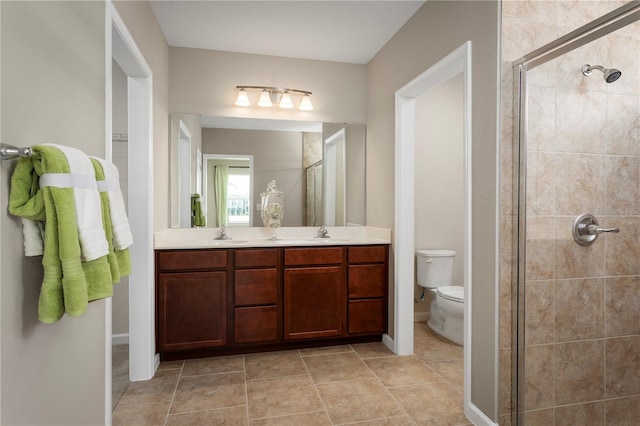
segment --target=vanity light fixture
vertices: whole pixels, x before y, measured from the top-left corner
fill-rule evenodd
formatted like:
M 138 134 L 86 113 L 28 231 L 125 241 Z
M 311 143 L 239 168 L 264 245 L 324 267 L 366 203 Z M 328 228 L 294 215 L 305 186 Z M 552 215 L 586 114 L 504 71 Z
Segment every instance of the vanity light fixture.
M 243 89 L 239 91 L 238 96 L 235 103 L 238 106 L 250 106 L 250 102 L 248 98 L 248 94 L 247 94 L 246 90 Z
M 267 90 L 263 90 L 260 95 L 260 97 L 258 101 L 258 106 L 263 107 L 271 107 L 273 104 L 269 93 Z M 236 100 L 236 105 L 243 106 L 248 106 L 251 104 L 243 105 L 239 105 L 237 101 Z M 245 91 L 245 93 L 246 93 L 245 89 L 242 89 L 241 92 Z
M 294 107 L 291 93 L 303 95 L 298 108 L 303 111 L 310 111 L 314 109 L 310 99 L 312 92 L 303 90 L 262 86 L 235 86 L 239 90 L 235 105 L 240 106 L 250 106 L 247 90 L 261 90 L 261 92 L 257 105 L 261 107 L 270 107 L 275 104 L 284 109 L 290 109 Z

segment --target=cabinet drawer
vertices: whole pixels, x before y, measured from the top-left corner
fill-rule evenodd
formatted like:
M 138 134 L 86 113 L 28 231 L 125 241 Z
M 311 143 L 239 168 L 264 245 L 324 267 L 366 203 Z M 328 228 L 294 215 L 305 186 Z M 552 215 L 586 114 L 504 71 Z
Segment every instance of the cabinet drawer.
M 385 262 L 387 250 L 387 246 L 382 245 L 378 246 L 352 247 L 349 247 L 348 252 L 348 263 L 366 263 Z
M 351 265 L 348 270 L 349 274 L 348 282 L 349 298 L 367 298 L 384 297 L 386 293 L 386 287 L 387 283 L 386 276 L 386 269 L 384 265 Z
M 342 247 L 329 247 L 325 248 L 289 248 L 284 250 L 284 262 L 286 266 L 305 265 L 315 265 L 338 264 L 342 263 L 343 259 L 343 251 Z
M 264 307 L 235 308 L 234 343 L 247 343 L 268 342 L 277 340 L 277 309 L 274 305 Z
M 278 261 L 277 250 L 275 249 L 244 249 L 235 251 L 235 267 L 238 268 L 265 267 L 275 267 Z
M 278 275 L 276 269 L 258 269 L 254 270 L 237 270 L 235 273 L 235 288 L 234 293 L 236 306 L 259 305 L 276 304 L 277 300 L 277 279 Z
M 161 251 L 157 252 L 157 266 L 160 271 L 198 270 L 207 269 L 217 269 L 226 268 L 227 264 L 227 250 L 186 250 L 184 251 Z
M 382 333 L 386 331 L 386 319 L 387 307 L 384 299 L 374 299 L 370 300 L 355 300 L 349 301 L 348 308 L 348 330 L 349 334 L 375 333 Z

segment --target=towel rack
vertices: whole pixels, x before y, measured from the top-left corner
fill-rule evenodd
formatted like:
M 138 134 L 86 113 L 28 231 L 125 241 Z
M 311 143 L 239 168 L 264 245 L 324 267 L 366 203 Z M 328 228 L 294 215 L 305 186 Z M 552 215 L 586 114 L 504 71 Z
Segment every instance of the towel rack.
M 0 160 L 9 160 L 14 159 L 19 157 L 34 158 L 39 158 L 39 153 L 33 151 L 31 147 L 18 148 L 14 146 L 6 144 L 0 144 Z

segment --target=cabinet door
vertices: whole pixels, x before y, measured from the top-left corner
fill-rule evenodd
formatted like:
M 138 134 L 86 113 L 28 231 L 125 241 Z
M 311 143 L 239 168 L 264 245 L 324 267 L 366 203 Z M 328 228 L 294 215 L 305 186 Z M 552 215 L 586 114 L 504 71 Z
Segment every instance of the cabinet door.
M 222 271 L 213 272 L 173 273 L 159 274 L 158 287 L 158 347 L 160 351 L 167 350 L 186 349 L 217 346 L 226 344 L 227 315 L 226 310 L 226 301 L 227 273 Z
M 335 336 L 341 336 L 344 330 L 346 297 L 342 267 L 337 266 L 333 267 L 295 268 L 286 268 L 284 272 L 284 340 L 306 339 Z

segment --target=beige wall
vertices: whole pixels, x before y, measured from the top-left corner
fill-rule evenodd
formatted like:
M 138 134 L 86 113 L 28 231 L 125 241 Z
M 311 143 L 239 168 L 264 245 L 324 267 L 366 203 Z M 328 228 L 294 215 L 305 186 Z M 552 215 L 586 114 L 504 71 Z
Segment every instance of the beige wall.
M 2 123 L 2 140 L 25 146 L 43 142 L 53 142 L 78 147 L 90 155 L 104 156 L 105 136 L 105 4 L 100 2 L 2 2 Z M 105 384 L 105 301 L 92 302 L 86 314 L 78 318 L 65 317 L 55 324 L 44 325 L 37 322 L 37 301 L 42 273 L 39 258 L 24 258 L 21 245 L 22 235 L 19 221 L 6 213 L 7 193 L 13 162 L 2 162 L 3 217 L 0 223 L 2 235 L 1 321 L 2 327 L 1 424 L 102 424 L 104 420 Z M 163 228 L 168 224 L 168 47 L 147 2 L 118 2 L 116 6 L 154 73 L 154 134 L 156 174 L 159 178 L 155 180 L 155 226 Z
M 640 159 L 640 77 L 640 22 L 631 25 L 570 52 L 527 73 L 528 78 L 526 232 L 526 285 L 524 415 L 526 424 L 582 424 L 586 419 L 595 424 L 636 424 L 639 415 L 640 387 L 635 373 L 640 365 L 632 355 L 640 345 L 638 282 L 640 203 L 637 196 Z M 511 170 L 514 143 L 512 101 L 514 96 L 510 63 L 524 55 L 620 6 L 623 2 L 546 2 L 543 7 L 539 2 L 509 2 L 503 6 L 503 165 L 504 173 Z M 514 287 L 508 274 L 502 273 L 501 357 L 505 365 L 501 380 L 501 410 L 508 425 L 510 378 L 507 362 L 511 357 L 510 323 L 510 289 Z M 594 214 L 604 227 L 620 227 L 620 234 L 602 235 L 589 247 L 581 247 L 573 241 L 570 228 L 574 218 L 585 211 Z M 588 78 L 579 71 L 585 62 L 622 69 L 622 78 L 607 85 L 598 71 Z M 507 254 L 514 208 L 508 201 L 509 188 L 505 185 L 502 210 L 503 245 Z M 507 273 L 510 256 L 503 256 Z M 510 176 L 504 175 L 502 180 L 510 182 Z
M 415 249 L 447 249 L 456 251 L 452 281 L 452 285 L 463 285 L 464 245 L 464 159 L 463 82 L 462 75 L 459 75 L 416 98 L 416 113 L 415 176 Z M 415 305 L 415 313 L 430 311 L 430 302 L 434 296 L 431 292 L 425 292 L 425 301 Z M 416 282 L 416 291 L 418 296 L 424 291 Z
M 496 138 L 499 7 L 497 2 L 455 1 L 428 1 L 367 65 L 367 186 L 369 193 L 367 200 L 367 225 L 394 228 L 394 92 L 468 40 L 473 42 L 472 84 L 473 126 L 472 130 L 473 248 L 473 345 L 471 401 L 492 419 L 497 420 L 497 408 L 495 378 L 496 373 L 497 342 L 495 314 L 497 308 L 495 299 L 496 283 L 496 200 L 496 163 L 497 143 Z
M 206 115 L 332 122 L 364 123 L 366 118 L 365 102 L 366 94 L 364 65 L 287 58 L 271 56 L 170 47 L 170 112 L 199 113 Z M 237 94 L 236 85 L 277 86 L 312 91 L 313 111 L 308 112 L 275 108 L 238 107 L 234 105 Z M 249 95 L 254 105 L 260 92 L 250 91 Z
M 255 210 L 256 204 L 260 204 L 260 194 L 266 191 L 268 182 L 275 179 L 278 189 L 284 192 L 284 215 L 283 226 L 302 226 L 303 220 L 303 162 L 302 157 L 303 141 L 302 132 L 268 131 L 205 128 L 202 133 L 203 149 L 203 154 L 248 155 L 254 155 L 254 191 L 252 205 L 254 222 L 253 226 L 262 227 L 260 212 Z
M 38 297 L 42 278 L 41 257 L 27 258 L 23 255 L 21 222 L 6 212 L 10 178 L 15 162 L 5 161 L 0 164 L 1 169 L 0 226 L 2 246 L 0 287 L 1 303 L 1 388 L 2 424 L 59 424 L 72 425 L 103 424 L 105 415 L 105 300 L 92 302 L 84 315 L 76 318 L 65 317 L 53 324 L 40 324 L 37 318 Z M 100 2 L 0 2 L 2 10 L 2 141 L 24 146 L 47 142 L 64 144 L 78 148 L 90 155 L 105 156 L 105 4 Z
M 168 229 L 170 222 L 170 209 L 169 134 L 169 49 L 160 27 L 150 6 L 147 1 L 114 1 L 115 6 L 145 59 L 153 74 L 153 185 L 154 212 L 149 212 L 149 218 L 154 221 L 153 230 Z

